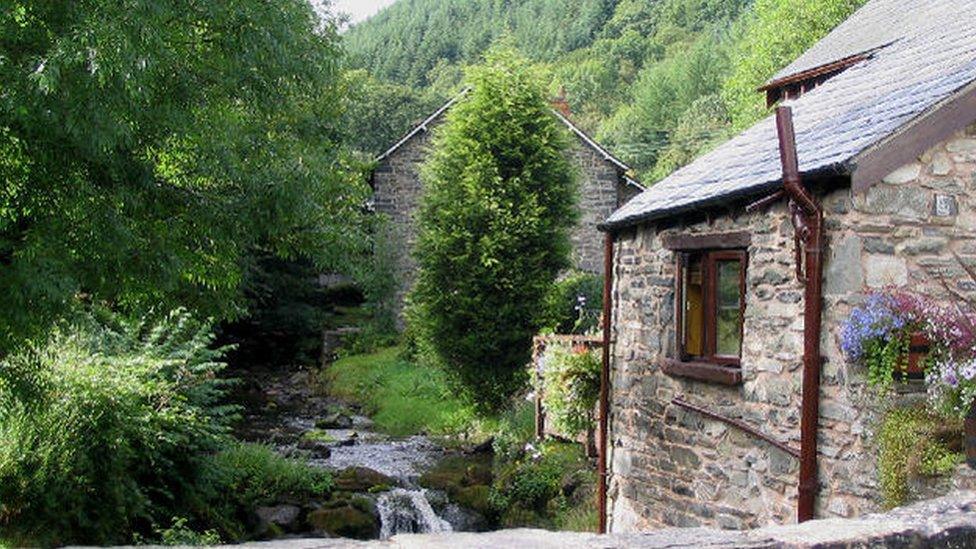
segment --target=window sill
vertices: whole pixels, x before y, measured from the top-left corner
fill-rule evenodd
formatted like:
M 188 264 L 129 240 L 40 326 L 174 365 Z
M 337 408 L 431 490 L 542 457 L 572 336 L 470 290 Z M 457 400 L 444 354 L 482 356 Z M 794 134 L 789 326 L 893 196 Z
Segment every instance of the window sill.
M 688 362 L 671 359 L 660 359 L 659 364 L 663 372 L 669 376 L 685 378 L 725 385 L 733 386 L 742 384 L 742 373 L 740 368 L 723 366 L 709 363 L 697 362 Z

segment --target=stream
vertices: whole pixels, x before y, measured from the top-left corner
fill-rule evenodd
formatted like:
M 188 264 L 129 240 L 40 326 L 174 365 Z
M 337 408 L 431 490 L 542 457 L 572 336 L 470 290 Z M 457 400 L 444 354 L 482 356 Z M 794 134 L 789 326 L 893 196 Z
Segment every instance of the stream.
M 343 404 L 313 389 L 314 373 L 306 371 L 279 374 L 272 372 L 250 376 L 248 381 L 252 394 L 239 435 L 246 440 L 270 443 L 281 455 L 306 457 L 312 465 L 333 471 L 339 489 L 348 488 L 353 496 L 370 500 L 378 520 L 378 539 L 387 539 L 398 534 L 480 530 L 484 520 L 478 514 L 451 501 L 445 491 L 421 487 L 420 480 L 424 474 L 451 456 L 463 458 L 460 453 L 449 451 L 427 436 L 396 438 L 375 431 L 369 417 L 335 410 L 348 410 Z M 358 478 L 362 476 L 376 478 L 368 488 Z M 389 487 L 382 481 L 389 478 Z

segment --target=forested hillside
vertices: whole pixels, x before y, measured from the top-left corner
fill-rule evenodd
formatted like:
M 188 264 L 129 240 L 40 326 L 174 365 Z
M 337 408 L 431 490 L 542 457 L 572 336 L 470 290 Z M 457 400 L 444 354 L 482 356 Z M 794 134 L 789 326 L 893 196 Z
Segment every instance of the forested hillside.
M 509 39 L 544 72 L 554 96 L 564 91 L 572 107 L 575 120 L 633 165 L 649 183 L 664 176 L 765 114 L 762 96 L 754 89 L 861 5 L 864 0 L 401 0 L 373 18 L 351 29 L 344 38 L 352 66 L 364 70 L 351 72 L 350 87 L 359 103 L 348 113 L 359 132 L 358 147 L 374 154 L 456 91 L 465 65 L 475 62 L 493 41 Z

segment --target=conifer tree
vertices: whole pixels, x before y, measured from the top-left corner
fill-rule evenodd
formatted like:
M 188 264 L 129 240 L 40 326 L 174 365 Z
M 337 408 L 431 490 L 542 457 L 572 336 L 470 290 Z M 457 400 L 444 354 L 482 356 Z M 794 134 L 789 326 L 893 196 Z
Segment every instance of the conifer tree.
M 487 54 L 485 63 L 468 71 L 469 93 L 452 109 L 434 141 L 434 150 L 423 171 L 424 197 L 419 216 L 419 235 L 415 253 L 419 266 L 418 280 L 411 296 L 410 321 L 422 344 L 482 409 L 499 409 L 523 384 L 525 367 L 530 357 L 531 338 L 539 328 L 544 299 L 560 271 L 569 266 L 570 246 L 568 234 L 576 219 L 576 176 L 566 154 L 569 139 L 548 106 L 546 95 L 529 63 L 510 47 L 497 45 Z

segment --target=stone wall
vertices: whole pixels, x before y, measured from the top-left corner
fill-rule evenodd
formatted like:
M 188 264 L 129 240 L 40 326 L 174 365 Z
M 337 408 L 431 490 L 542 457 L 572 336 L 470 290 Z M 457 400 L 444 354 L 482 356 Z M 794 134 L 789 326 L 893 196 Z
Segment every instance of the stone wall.
M 794 278 L 793 230 L 782 202 L 767 211 L 666 228 L 644 226 L 619 233 L 615 247 L 614 320 L 610 448 L 610 517 L 613 532 L 640 530 L 668 525 L 746 528 L 794 521 L 798 464 L 793 457 L 734 428 L 670 404 L 676 396 L 750 424 L 795 447 L 799 447 L 803 288 Z M 897 285 L 942 296 L 940 276 L 962 291 L 976 290 L 949 252 L 976 260 L 976 127 L 958 134 L 892 174 L 860 196 L 845 188 L 823 193 L 829 253 L 825 267 L 825 283 L 820 445 L 820 488 L 817 517 L 850 517 L 878 509 L 873 432 L 883 403 L 867 389 L 863 368 L 847 363 L 839 349 L 840 324 L 870 289 Z M 717 233 L 744 230 L 752 232 L 747 277 L 741 385 L 731 387 L 667 376 L 659 369 L 658 358 L 674 356 L 674 255 L 661 247 L 662 235 L 680 233 Z
M 422 184 L 420 178 L 420 169 L 427 156 L 432 136 L 430 131 L 418 133 L 378 164 L 373 173 L 374 206 L 377 213 L 387 217 L 377 252 L 387 254 L 392 268 L 395 280 L 394 307 L 399 323 L 405 297 L 414 280 L 416 265 L 411 254 L 416 238 L 414 214 L 421 201 Z
M 414 215 L 421 198 L 422 186 L 419 175 L 420 167 L 426 159 L 431 143 L 431 131 L 420 132 L 380 163 L 375 170 L 373 177 L 375 210 L 389 218 L 386 235 L 389 242 L 386 247 L 391 250 L 394 270 L 398 284 L 395 296 L 396 309 L 399 315 L 405 295 L 413 283 L 416 266 L 411 254 L 416 238 Z M 576 268 L 601 275 L 603 264 L 603 234 L 597 230 L 597 224 L 603 222 L 613 211 L 638 193 L 639 189 L 627 183 L 614 164 L 610 163 L 590 147 L 571 137 L 574 141 L 570 156 L 580 175 L 580 221 L 571 234 L 573 261 Z

